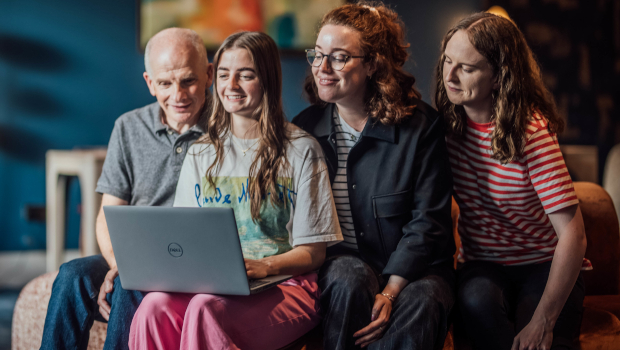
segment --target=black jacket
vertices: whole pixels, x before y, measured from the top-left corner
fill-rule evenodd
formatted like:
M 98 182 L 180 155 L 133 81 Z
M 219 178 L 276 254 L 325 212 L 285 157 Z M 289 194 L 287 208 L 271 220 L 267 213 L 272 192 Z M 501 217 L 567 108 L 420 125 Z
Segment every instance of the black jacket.
M 385 275 L 395 274 L 412 281 L 417 280 L 428 266 L 452 260 L 455 249 L 451 217 L 452 178 L 444 136 L 444 128 L 442 120 L 434 109 L 422 101 L 415 100 L 416 107 L 412 115 L 401 124 L 389 126 L 371 120 L 367 122 L 358 142 L 350 151 L 347 163 L 347 177 L 349 198 L 358 246 L 361 257 L 376 270 Z M 333 124 L 334 103 L 323 107 L 314 105 L 306 109 L 294 118 L 293 122 L 316 138 L 322 147 L 326 157 L 331 182 L 333 183 L 338 165 Z

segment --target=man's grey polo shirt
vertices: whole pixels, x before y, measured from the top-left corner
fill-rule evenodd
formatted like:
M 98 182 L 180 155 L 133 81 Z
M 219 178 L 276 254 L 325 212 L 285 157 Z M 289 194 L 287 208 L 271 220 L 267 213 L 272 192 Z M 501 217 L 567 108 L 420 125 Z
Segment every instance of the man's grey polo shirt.
M 106 193 L 127 201 L 130 205 L 151 206 L 172 206 L 178 177 L 187 151 L 190 145 L 205 133 L 199 125 L 192 126 L 188 131 L 180 135 L 161 122 L 161 109 L 157 102 L 124 114 L 116 120 L 110 139 L 107 154 L 97 186 L 96 191 L 100 193 Z

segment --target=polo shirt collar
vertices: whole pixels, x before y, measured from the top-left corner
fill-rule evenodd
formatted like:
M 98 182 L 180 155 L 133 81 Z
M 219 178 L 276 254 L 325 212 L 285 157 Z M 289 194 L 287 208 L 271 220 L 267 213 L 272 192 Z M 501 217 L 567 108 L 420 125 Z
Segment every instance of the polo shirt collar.
M 397 127 L 394 125 L 385 125 L 377 121 L 374 121 L 369 118 L 362 132 L 362 137 L 371 137 L 392 143 L 396 142 Z M 323 137 L 328 136 L 335 131 L 333 114 L 334 112 L 335 104 L 328 104 L 324 110 L 322 116 L 315 126 L 313 134 L 317 137 Z

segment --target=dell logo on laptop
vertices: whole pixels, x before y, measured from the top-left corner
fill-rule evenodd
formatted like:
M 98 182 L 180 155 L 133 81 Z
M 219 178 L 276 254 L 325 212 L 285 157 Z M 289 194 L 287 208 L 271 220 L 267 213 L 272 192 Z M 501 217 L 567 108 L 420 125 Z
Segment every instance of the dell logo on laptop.
M 175 243 L 171 243 L 170 245 L 169 243 L 168 250 L 169 254 L 173 256 L 174 257 L 181 257 L 183 254 L 183 250 L 181 246 L 179 244 Z

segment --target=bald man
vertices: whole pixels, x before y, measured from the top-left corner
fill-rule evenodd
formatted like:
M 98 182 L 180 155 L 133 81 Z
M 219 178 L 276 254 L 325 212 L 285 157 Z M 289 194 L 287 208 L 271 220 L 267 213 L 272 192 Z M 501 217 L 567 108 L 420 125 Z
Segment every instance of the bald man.
M 145 71 L 143 75 L 151 94 L 156 97 L 157 102 L 126 113 L 117 119 L 110 140 L 107 155 L 96 191 L 102 194 L 102 206 L 109 205 L 172 206 L 177 181 L 185 155 L 190 145 L 204 133 L 203 126 L 209 111 L 209 87 L 212 83 L 213 71 L 201 38 L 194 32 L 187 29 L 171 28 L 160 32 L 150 39 L 145 50 Z M 138 291 L 129 291 L 122 288 L 105 218 L 101 208 L 97 220 L 97 238 L 102 255 L 77 259 L 62 265 L 53 286 L 45 323 L 41 349 L 87 349 L 90 329 L 94 320 L 109 321 L 104 349 L 127 349 L 129 332 L 132 318 L 144 295 Z

